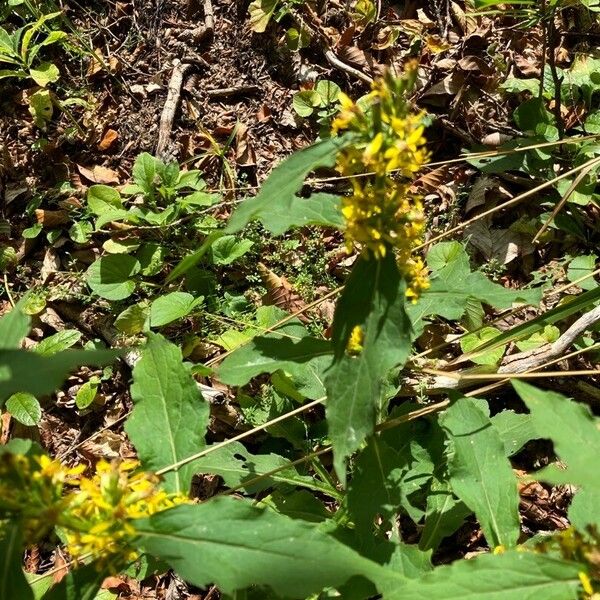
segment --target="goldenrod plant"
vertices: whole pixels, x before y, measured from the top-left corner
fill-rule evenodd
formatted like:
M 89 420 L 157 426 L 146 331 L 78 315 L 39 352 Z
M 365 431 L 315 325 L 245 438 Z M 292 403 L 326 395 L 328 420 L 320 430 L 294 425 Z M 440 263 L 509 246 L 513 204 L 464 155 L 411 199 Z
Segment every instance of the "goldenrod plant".
M 225 597 L 368 599 L 403 600 L 583 598 L 596 600 L 599 592 L 598 539 L 600 488 L 596 462 L 600 440 L 597 420 L 588 408 L 560 394 L 517 381 L 512 383 L 525 409 L 492 412 L 486 401 L 458 390 L 438 400 L 396 403 L 398 384 L 419 370 L 411 347 L 431 315 L 458 321 L 473 301 L 500 309 L 540 303 L 542 289 L 508 290 L 472 268 L 464 246 L 457 242 L 436 243 L 422 256 L 425 209 L 410 185 L 428 160 L 426 118 L 410 104 L 415 69 L 411 64 L 400 77 L 387 72 L 363 99 L 343 97 L 329 137 L 292 155 L 273 170 L 256 197 L 241 202 L 224 229 L 207 234 L 203 246 L 171 269 L 169 283 L 190 272 L 225 240 L 228 247 L 251 221 L 257 221 L 274 236 L 309 225 L 335 229 L 355 258 L 336 305 L 330 340 L 315 335 L 306 324 L 277 307 L 262 307 L 258 334 L 247 335 L 228 352 L 197 366 L 185 362 L 180 347 L 152 330 L 189 315 L 199 300 L 186 291 L 159 292 L 150 305 L 117 319 L 138 322 L 134 333 L 146 335 L 132 368 L 131 407 L 123 427 L 137 458 L 76 465 L 49 456 L 35 443 L 17 438 L 0 448 L 0 573 L 0 599 L 45 600 L 95 598 L 106 576 L 134 568 L 145 577 L 169 569 L 199 589 L 214 584 Z M 114 352 L 65 348 L 53 353 L 20 348 L 31 327 L 26 298 L 0 320 L 0 399 L 43 397 L 58 388 L 70 370 L 80 364 L 106 365 L 117 358 Z M 126 207 L 120 194 L 107 185 L 90 188 L 87 209 L 101 220 L 159 219 L 185 187 L 199 203 L 212 203 L 198 178 L 143 155 L 135 167 L 137 205 Z M 574 498 L 567 512 L 572 530 L 529 541 L 519 515 L 519 484 L 533 481 L 574 487 Z M 137 247 L 89 269 L 90 294 L 115 303 L 145 290 L 134 278 L 143 268 Z M 250 427 L 225 440 L 207 439 L 211 405 L 194 376 L 208 374 L 232 388 L 246 388 L 236 399 Z M 513 330 L 478 340 L 471 354 L 527 338 L 600 301 L 600 288 L 595 287 Z M 21 566 L 25 547 L 40 543 L 61 547 L 70 570 L 59 583 L 42 589 L 53 571 L 26 578 Z M 477 557 L 434 567 L 431 555 L 466 522 L 476 520 L 482 536 Z M 521 480 L 509 460 L 531 440 L 551 439 L 557 460 Z M 302 190 L 309 176 L 322 167 L 349 185 L 344 196 Z M 192 481 L 197 474 L 219 476 L 223 484 L 211 497 L 193 498 Z M 243 441 L 265 430 L 277 443 L 250 451 Z M 495 377 L 495 359 L 472 377 Z M 249 397 L 269 381 L 271 397 Z M 298 418 L 310 409 L 316 423 Z M 320 460 L 332 451 L 333 461 Z

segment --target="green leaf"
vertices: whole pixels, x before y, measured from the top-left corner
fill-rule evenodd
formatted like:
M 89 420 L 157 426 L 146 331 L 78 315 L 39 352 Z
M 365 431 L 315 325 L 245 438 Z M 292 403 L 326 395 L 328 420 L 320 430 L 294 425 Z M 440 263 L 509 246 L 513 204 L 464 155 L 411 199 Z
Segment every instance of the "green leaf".
M 159 170 L 161 165 L 160 161 L 148 153 L 145 152 L 139 155 L 135 162 L 132 170 L 132 174 L 134 181 L 142 190 L 146 194 L 151 195 L 154 191 Z
M 24 544 L 23 543 L 20 524 L 16 523 L 9 523 L 5 521 L 0 527 L 0 599 L 5 600 L 33 600 L 33 593 L 26 579 L 22 569 Z
M 8 313 L 0 318 L 0 350 L 13 349 L 18 349 L 22 341 L 28 335 L 31 325 L 31 318 L 22 311 L 25 302 L 21 301 Z
M 121 300 L 130 296 L 135 289 L 135 282 L 130 278 L 140 271 L 140 264 L 138 260 L 131 256 L 127 255 L 110 255 L 101 257 L 97 260 L 88 268 L 86 276 L 87 282 L 92 291 L 98 295 L 108 300 Z
M 450 480 L 453 491 L 476 515 L 490 547 L 502 546 L 510 548 L 516 545 L 520 533 L 519 514 L 519 498 L 516 479 L 509 461 L 505 455 L 504 444 L 489 418 L 472 398 L 460 398 L 440 417 L 440 423 L 453 443 L 453 453 L 449 463 Z
M 361 256 L 355 264 L 337 305 L 333 325 L 334 360 L 326 376 L 328 430 L 334 449 L 334 465 L 340 481 L 345 482 L 345 461 L 373 431 L 381 399 L 383 382 L 390 368 L 403 365 L 410 353 L 412 334 L 411 326 L 405 310 L 405 283 L 400 274 L 393 254 L 390 250 L 382 261 Z M 364 336 L 363 349 L 356 357 L 346 354 L 346 346 L 354 327 L 360 327 Z
M 257 219 L 273 234 L 279 235 L 291 227 L 321 223 L 321 218 L 330 219 L 332 196 L 319 194 L 313 203 L 308 199 L 299 198 L 296 194 L 301 188 L 307 175 L 317 167 L 330 167 L 334 165 L 337 152 L 344 143 L 344 137 L 325 140 L 294 153 L 274 169 L 255 198 L 245 200 L 234 212 L 225 231 L 230 234 L 238 232 L 250 222 Z M 330 208 L 326 214 L 326 207 Z M 336 221 L 340 222 L 341 216 Z
M 79 389 L 76 394 L 75 403 L 79 410 L 84 410 L 90 406 L 95 400 L 100 381 L 97 377 L 92 377 L 89 381 L 85 382 Z
M 34 426 L 38 424 L 41 419 L 42 413 L 41 407 L 35 396 L 24 392 L 18 392 L 10 397 L 6 402 L 6 409 L 16 420 L 26 426 Z
M 536 472 L 536 478 L 554 484 L 574 484 L 594 493 L 600 502 L 600 480 L 598 476 L 597 457 L 600 452 L 600 430 L 588 406 L 575 402 L 556 392 L 541 390 L 523 382 L 514 380 L 512 385 L 530 410 L 533 425 L 538 437 L 552 440 L 555 452 L 567 468 L 560 468 L 556 465 L 551 465 Z
M 87 196 L 87 203 L 89 208 L 94 214 L 99 216 L 109 212 L 114 212 L 115 210 L 123 208 L 121 197 L 117 190 L 107 185 L 94 185 L 90 187 Z
M 209 417 L 209 407 L 202 397 L 190 372 L 183 364 L 181 350 L 159 334 L 149 334 L 142 356 L 133 369 L 133 383 L 131 390 L 134 408 L 125 425 L 125 429 L 137 452 L 144 470 L 157 471 L 198 452 L 205 444 L 204 437 Z M 196 471 L 196 465 L 192 462 L 164 474 L 164 485 L 167 490 L 188 494 L 192 477 Z
M 43 600 L 97 600 L 103 580 L 106 578 L 106 572 L 100 569 L 94 564 L 89 564 L 70 570 L 66 576 L 43 596 Z
M 474 352 L 485 342 L 498 336 L 502 332 L 494 327 L 485 327 L 460 339 L 460 344 L 462 352 Z M 493 350 L 473 357 L 473 362 L 480 365 L 496 365 L 501 359 L 504 353 L 504 348 L 497 348 Z
M 328 80 L 320 80 L 316 86 L 316 90 L 320 96 L 324 105 L 328 105 L 333 103 L 337 101 L 340 93 L 341 89 L 336 83 Z
M 578 574 L 582 566 L 543 555 L 524 552 L 507 552 L 499 555 L 482 555 L 469 560 L 459 560 L 448 566 L 441 566 L 420 578 L 396 585 L 392 583 L 387 587 L 382 586 L 385 600 L 539 600 L 576 600 L 581 583 Z
M 498 433 L 504 445 L 505 455 L 509 457 L 517 453 L 529 441 L 536 438 L 536 434 L 530 415 L 517 413 L 511 410 L 504 410 L 491 418 L 491 422 Z
M 75 243 L 83 244 L 88 242 L 93 232 L 94 228 L 89 222 L 85 221 L 81 221 L 73 223 L 69 230 L 69 236 Z
M 355 461 L 353 477 L 348 490 L 348 507 L 354 519 L 356 528 L 366 534 L 372 530 L 376 516 L 381 516 L 384 526 L 390 523 L 390 519 L 398 512 L 398 508 L 401 503 L 401 488 L 403 472 L 403 460 L 397 452 L 378 437 L 370 437 L 368 444 Z
M 248 252 L 254 244 L 251 240 L 243 239 L 238 239 L 232 235 L 226 235 L 214 241 L 211 249 L 212 259 L 215 264 L 222 265 L 226 265 L 230 264 Z
M 135 304 L 130 306 L 119 314 L 115 320 L 114 325 L 118 330 L 129 335 L 133 335 L 141 332 L 145 330 L 147 321 L 149 314 L 149 307 L 145 304 Z
M 198 250 L 182 259 L 168 276 L 166 282 L 168 283 L 183 275 L 198 264 L 211 247 L 214 242 L 224 235 L 223 230 L 217 230 L 208 235 Z
M 570 282 L 575 281 L 593 272 L 596 268 L 596 262 L 599 258 L 593 254 L 591 255 L 580 255 L 575 257 L 569 264 L 567 272 L 567 277 Z M 583 290 L 590 290 L 598 287 L 598 284 L 592 276 L 578 284 Z
M 324 395 L 324 388 L 322 384 L 323 374 L 331 358 L 331 345 L 328 341 L 310 337 L 304 337 L 297 341 L 275 333 L 264 336 L 256 336 L 252 341 L 237 349 L 223 361 L 218 370 L 220 380 L 228 385 L 241 386 L 249 382 L 252 378 L 264 373 L 272 373 L 281 369 L 299 382 L 299 391 L 307 397 L 315 399 Z
M 306 521 L 294 520 L 269 510 L 259 510 L 246 501 L 226 497 L 210 500 L 198 505 L 183 505 L 135 522 L 134 526 L 139 534 L 138 545 L 140 549 L 164 560 L 185 580 L 201 588 L 214 582 L 220 590 L 229 594 L 256 584 L 270 586 L 276 593 L 288 598 L 304 598 L 327 587 L 334 587 L 359 574 L 369 577 L 380 573 L 382 568 L 359 555 Z
M 75 345 L 81 339 L 81 333 L 76 330 L 65 329 L 40 341 L 35 347 L 34 351 L 39 354 L 45 356 L 49 356 L 65 350 Z
M 322 99 L 319 93 L 314 90 L 304 90 L 297 92 L 293 95 L 292 104 L 294 109 L 298 115 L 305 118 L 311 115 L 316 107 L 320 106 Z
M 424 291 L 419 301 L 406 307 L 414 327 L 418 332 L 422 327 L 422 318 L 434 314 L 453 320 L 458 320 L 464 315 L 469 297 L 498 308 L 509 308 L 516 302 L 537 305 L 541 298 L 541 288 L 522 290 L 511 290 L 490 281 L 482 272 L 471 272 L 468 255 L 462 245 L 457 242 L 442 242 L 431 249 L 427 256 L 427 263 L 431 270 L 431 287 Z M 494 348 L 504 344 L 494 344 Z M 487 343 L 481 348 L 487 348 Z
M 40 64 L 35 68 L 29 68 L 29 74 L 36 84 L 42 87 L 46 87 L 50 83 L 56 82 L 60 77 L 60 72 L 57 66 L 52 63 L 46 62 Z
M 279 0 L 254 0 L 249 5 L 248 10 L 250 17 L 250 28 L 257 33 L 263 33 L 265 30 L 278 4 Z
M 207 473 L 220 475 L 227 487 L 235 487 L 246 482 L 250 484 L 244 487 L 247 493 L 254 493 L 277 484 L 285 484 L 302 487 L 330 495 L 332 491 L 330 487 L 319 482 L 316 478 L 300 475 L 295 468 L 291 466 L 267 477 L 258 482 L 250 483 L 255 478 L 290 463 L 286 458 L 273 454 L 251 454 L 240 442 L 233 442 L 211 453 L 194 463 L 196 473 Z
M 44 129 L 53 117 L 53 107 L 52 98 L 49 90 L 42 89 L 30 95 L 28 99 L 29 103 L 29 112 L 34 118 L 35 123 L 37 127 Z
M 150 323 L 151 327 L 160 327 L 184 317 L 194 310 L 202 298 L 195 299 L 194 296 L 186 292 L 172 292 L 163 296 L 160 296 L 153 301 L 150 307 Z
M 17 392 L 27 392 L 35 396 L 43 396 L 51 393 L 60 387 L 67 374 L 76 367 L 83 365 L 101 365 L 111 363 L 119 353 L 115 351 L 105 351 L 67 350 L 48 357 L 38 355 L 37 353 L 24 350 L 0 350 L 0 405 L 4 399 Z M 34 372 L 36 377 L 31 377 Z
M 421 550 L 436 549 L 444 538 L 452 534 L 461 526 L 465 519 L 472 511 L 453 494 L 449 482 L 434 478 L 427 496 L 425 515 L 425 522 L 419 544 Z

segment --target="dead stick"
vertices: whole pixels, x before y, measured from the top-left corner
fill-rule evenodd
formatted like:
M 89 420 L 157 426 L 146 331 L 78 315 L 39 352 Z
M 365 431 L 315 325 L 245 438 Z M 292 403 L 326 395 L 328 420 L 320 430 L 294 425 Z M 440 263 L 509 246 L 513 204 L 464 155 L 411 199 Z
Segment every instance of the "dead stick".
M 173 70 L 168 87 L 168 93 L 161 116 L 158 135 L 158 139 L 155 156 L 162 158 L 170 138 L 176 112 L 180 99 L 182 86 L 186 72 L 192 67 L 189 63 L 183 63 L 178 59 L 174 59 L 173 64 Z

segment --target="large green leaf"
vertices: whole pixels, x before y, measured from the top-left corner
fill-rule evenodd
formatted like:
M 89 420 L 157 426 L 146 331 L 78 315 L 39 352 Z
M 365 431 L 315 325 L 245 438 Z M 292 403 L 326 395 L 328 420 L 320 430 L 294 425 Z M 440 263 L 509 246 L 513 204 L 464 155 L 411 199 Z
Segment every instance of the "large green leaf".
M 393 253 L 389 251 L 383 261 L 361 256 L 355 264 L 337 305 L 333 326 L 334 360 L 328 372 L 326 380 L 327 396 L 327 419 L 329 432 L 334 448 L 334 464 L 341 481 L 345 482 L 345 461 L 373 431 L 378 410 L 381 406 L 382 385 L 389 370 L 393 367 L 402 365 L 409 356 L 412 331 L 405 309 L 405 293 L 406 285 L 399 272 Z M 351 356 L 346 353 L 346 346 L 353 330 L 358 325 L 364 334 L 363 349 L 357 356 Z
M 375 435 L 370 438 L 368 444 L 355 461 L 353 477 L 349 485 L 348 496 L 348 507 L 353 517 L 356 528 L 365 533 L 369 533 L 373 528 L 376 516 L 381 516 L 385 525 L 398 511 L 401 501 L 401 484 L 405 466 L 400 454 Z
M 23 551 L 23 544 L 20 525 L 17 523 L 9 523 L 5 522 L 0 527 L 0 600 L 33 600 L 33 593 L 26 579 L 22 569 Z
M 266 585 L 282 596 L 289 598 L 304 598 L 329 586 L 334 587 L 359 574 L 371 577 L 381 574 L 382 568 L 359 555 L 305 520 L 294 520 L 270 510 L 258 510 L 248 502 L 226 497 L 208 501 L 199 505 L 184 505 L 135 522 L 134 526 L 139 533 L 137 545 L 140 549 L 164 560 L 185 580 L 199 587 L 214 583 L 226 594 L 255 585 Z
M 299 389 L 305 396 L 315 399 L 324 395 L 324 388 L 322 384 L 324 370 L 330 364 L 332 351 L 331 345 L 328 341 L 310 337 L 304 337 L 298 340 L 282 337 L 277 332 L 263 336 L 257 336 L 243 346 L 237 349 L 223 361 L 218 371 L 221 381 L 229 385 L 240 386 L 249 382 L 252 378 L 264 373 L 273 373 L 281 369 L 287 372 L 294 379 L 298 379 Z
M 21 342 L 29 332 L 31 320 L 30 317 L 21 311 L 22 301 L 20 303 L 0 319 L 0 350 L 15 349 L 19 348 Z
M 493 547 L 499 546 L 512 547 L 516 545 L 520 531 L 518 507 L 519 501 L 516 478 L 505 454 L 504 444 L 489 418 L 473 399 L 461 398 L 451 406 L 441 418 L 440 423 L 447 433 L 453 445 L 453 451 L 449 463 L 450 481 L 454 493 L 476 514 L 487 541 Z
M 24 350 L 0 350 L 0 406 L 8 396 L 18 392 L 27 392 L 35 396 L 41 396 L 52 393 L 59 388 L 68 373 L 75 368 L 82 365 L 102 365 L 112 362 L 119 353 L 115 351 L 101 351 L 67 350 L 48 357 Z
M 341 222 L 336 210 L 340 199 L 326 194 L 316 194 L 306 199 L 296 195 L 301 188 L 307 175 L 317 167 L 330 167 L 334 165 L 337 152 L 344 143 L 344 137 L 327 139 L 294 153 L 274 169 L 255 198 L 245 200 L 234 212 L 226 229 L 226 233 L 236 233 L 253 220 L 259 220 L 264 227 L 276 235 L 280 235 L 289 228 L 312 224 L 319 224 L 339 227 Z
M 597 522 L 599 518 L 597 509 L 600 504 L 600 478 L 598 474 L 597 458 L 600 453 L 600 431 L 597 423 L 588 406 L 573 401 L 558 393 L 539 389 L 520 381 L 513 381 L 513 385 L 529 409 L 533 425 L 538 437 L 552 440 L 555 452 L 566 465 L 566 469 L 553 464 L 536 472 L 536 478 L 555 484 L 574 484 L 582 487 L 582 491 L 577 494 L 574 512 L 580 524 L 583 520 L 585 505 L 596 504 L 596 516 L 590 515 L 590 522 Z M 577 500 L 579 494 L 585 495 L 582 499 Z
M 483 555 L 470 560 L 460 560 L 448 566 L 439 567 L 418 579 L 414 579 L 395 585 L 390 579 L 390 585 L 382 589 L 385 600 L 537 600 L 576 600 L 580 586 L 579 573 L 582 566 L 540 554 L 513 551 L 498 555 Z
M 443 242 L 434 246 L 427 255 L 427 263 L 432 272 L 430 289 L 425 290 L 417 303 L 407 308 L 415 329 L 420 330 L 423 318 L 433 314 L 454 320 L 460 319 L 465 312 L 468 299 L 476 299 L 497 308 L 509 308 L 516 302 L 531 304 L 538 304 L 541 297 L 541 289 L 515 290 L 506 288 L 489 280 L 482 272 L 471 272 L 468 256 L 463 246 L 457 242 Z
M 196 453 L 205 445 L 204 437 L 209 417 L 209 407 L 202 397 L 190 372 L 183 364 L 181 350 L 159 334 L 148 334 L 149 340 L 143 351 L 142 356 L 133 369 L 133 384 L 130 391 L 135 406 L 125 425 L 125 430 L 136 449 L 144 470 L 157 471 Z M 192 477 L 197 470 L 192 462 L 166 473 L 163 478 L 166 490 L 188 494 Z

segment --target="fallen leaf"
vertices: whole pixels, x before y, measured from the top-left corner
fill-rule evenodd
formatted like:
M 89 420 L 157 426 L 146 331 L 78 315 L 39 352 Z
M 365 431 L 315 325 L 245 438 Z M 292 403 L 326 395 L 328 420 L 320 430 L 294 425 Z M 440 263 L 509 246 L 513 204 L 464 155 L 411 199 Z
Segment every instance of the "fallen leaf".
M 109 149 L 114 143 L 118 138 L 118 133 L 113 129 L 107 129 L 98 145 L 98 147 L 101 151 L 105 151 Z
M 267 294 L 263 298 L 263 305 L 268 306 L 273 305 L 278 307 L 291 313 L 295 313 L 305 307 L 306 305 L 302 299 L 285 277 L 280 277 L 270 270 L 263 264 L 259 262 L 258 267 L 261 278 L 267 290 Z M 297 316 L 302 322 L 307 322 L 310 320 L 303 313 Z
M 240 122 L 236 130 L 236 161 L 238 165 L 245 167 L 256 165 L 256 155 L 252 143 L 249 138 L 247 126 Z
M 69 211 L 63 210 L 56 210 L 36 209 L 35 214 L 37 222 L 45 228 L 54 228 L 67 223 L 70 221 Z
M 102 184 L 119 183 L 119 178 L 117 172 L 111 169 L 100 165 L 95 165 L 91 167 L 85 167 L 78 164 L 77 169 L 81 175 L 93 183 Z

